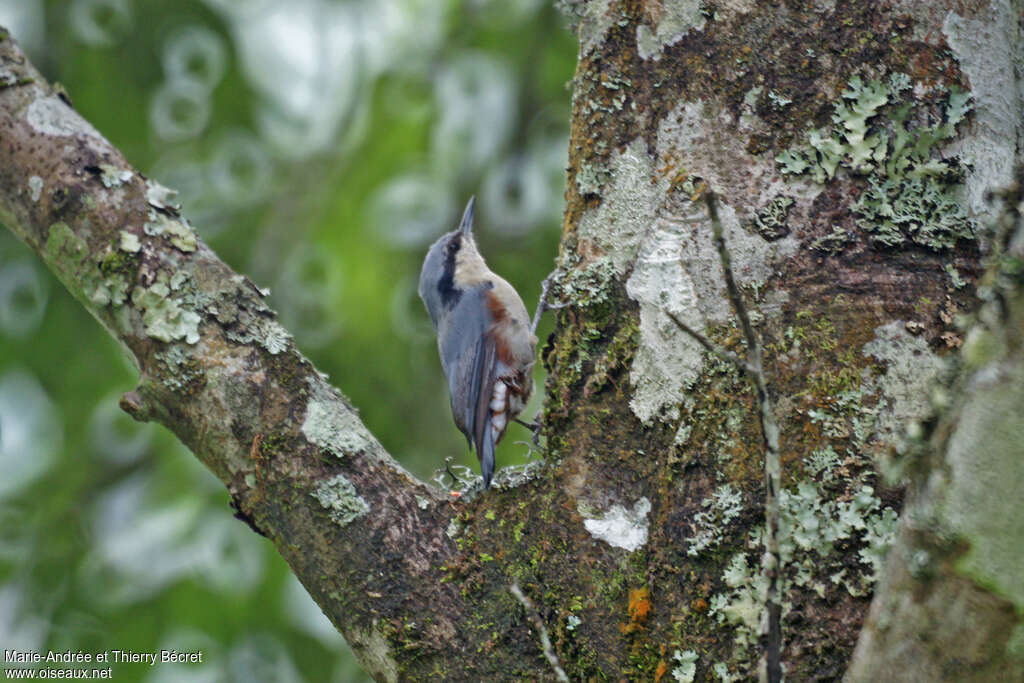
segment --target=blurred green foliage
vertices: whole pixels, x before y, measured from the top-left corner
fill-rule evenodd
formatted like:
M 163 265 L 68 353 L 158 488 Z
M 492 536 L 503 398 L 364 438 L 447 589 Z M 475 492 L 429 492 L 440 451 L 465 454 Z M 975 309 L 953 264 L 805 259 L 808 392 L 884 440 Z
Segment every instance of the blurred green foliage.
M 185 213 L 212 247 L 232 266 L 272 290 L 271 302 L 305 354 L 360 407 L 362 418 L 390 452 L 417 476 L 428 479 L 448 455 L 477 469 L 452 421 L 433 336 L 414 287 L 428 243 L 455 224 L 469 194 L 478 194 L 478 240 L 490 265 L 514 284 L 532 310 L 557 251 L 575 42 L 550 4 L 537 0 L 294 0 L 0 0 L 0 18 L 48 78 L 63 83 L 78 109 L 142 171 L 181 191 Z M 164 429 L 132 422 L 116 408 L 119 393 L 133 388 L 137 373 L 116 344 L 11 234 L 0 230 L 0 644 L 7 650 L 203 650 L 203 665 L 112 664 L 116 680 L 363 681 L 342 641 L 266 541 L 232 518 L 224 488 Z M 498 453 L 499 465 L 524 462 L 527 433 L 514 425 Z

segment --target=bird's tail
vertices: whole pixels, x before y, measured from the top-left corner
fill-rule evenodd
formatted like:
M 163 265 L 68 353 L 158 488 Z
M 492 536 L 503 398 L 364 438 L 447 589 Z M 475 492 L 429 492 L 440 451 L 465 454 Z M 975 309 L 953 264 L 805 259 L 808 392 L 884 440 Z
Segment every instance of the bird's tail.
M 486 488 L 489 488 L 493 474 L 495 462 L 495 444 L 492 430 L 488 426 L 484 431 L 482 442 L 477 445 L 477 453 L 480 460 L 482 476 Z

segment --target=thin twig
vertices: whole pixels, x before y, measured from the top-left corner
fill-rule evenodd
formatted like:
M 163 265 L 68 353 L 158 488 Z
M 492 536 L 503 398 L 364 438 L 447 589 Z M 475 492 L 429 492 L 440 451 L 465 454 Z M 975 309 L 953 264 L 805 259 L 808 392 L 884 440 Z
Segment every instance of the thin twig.
M 748 363 L 738 356 L 730 352 L 708 339 L 703 335 L 683 322 L 673 313 L 666 311 L 667 316 L 683 331 L 694 339 L 709 352 L 723 360 L 737 366 L 743 372 L 749 372 L 753 369 Z
M 771 683 L 782 681 L 781 660 L 782 641 L 781 624 L 781 606 L 778 577 L 781 566 L 779 542 L 779 508 L 778 493 L 780 488 L 781 471 L 779 451 L 779 432 L 763 369 L 761 344 L 751 324 L 744 301 L 735 281 L 731 266 L 731 258 L 725 243 L 723 229 L 718 213 L 715 195 L 708 189 L 704 195 L 712 225 L 713 237 L 721 262 L 730 301 L 740 320 L 747 346 L 747 362 L 744 371 L 755 386 L 764 441 L 765 519 L 766 524 L 765 551 L 762 557 L 762 571 L 767 581 L 766 603 L 762 626 L 763 666 L 761 678 Z
M 779 574 L 781 563 L 778 535 L 779 531 L 779 506 L 778 495 L 781 477 L 779 430 L 763 370 L 762 347 L 750 321 L 744 301 L 735 280 L 714 193 L 706 187 L 704 195 L 712 225 L 713 240 L 721 262 L 730 302 L 740 320 L 747 348 L 746 361 L 719 347 L 670 313 L 668 315 L 676 325 L 712 353 L 736 365 L 755 387 L 764 442 L 765 518 L 766 525 L 764 553 L 762 557 L 762 572 L 768 582 L 763 616 L 761 644 L 764 653 L 761 665 L 761 680 L 778 683 L 782 680 L 781 660 L 782 642 L 781 619 L 781 602 L 779 598 Z
M 522 591 L 516 581 L 509 586 L 509 590 L 523 606 L 527 611 L 540 639 L 544 656 L 545 656 L 559 681 L 569 683 L 569 679 L 565 672 L 562 668 L 554 651 L 546 628 L 534 604 Z
M 729 299 L 741 322 L 742 329 L 748 345 L 748 353 L 760 355 L 760 345 L 755 334 L 739 289 L 735 281 L 731 266 L 731 257 L 725 245 L 723 228 L 718 213 L 716 196 L 708 188 L 705 192 L 705 199 L 712 224 L 713 239 L 721 261 L 727 288 Z
M 558 270 L 556 270 L 548 275 L 542 283 L 542 290 L 535 313 L 533 317 L 530 330 L 531 334 L 535 335 L 541 317 L 544 312 L 548 310 L 555 310 L 565 307 L 567 303 L 551 304 L 548 301 L 552 280 Z

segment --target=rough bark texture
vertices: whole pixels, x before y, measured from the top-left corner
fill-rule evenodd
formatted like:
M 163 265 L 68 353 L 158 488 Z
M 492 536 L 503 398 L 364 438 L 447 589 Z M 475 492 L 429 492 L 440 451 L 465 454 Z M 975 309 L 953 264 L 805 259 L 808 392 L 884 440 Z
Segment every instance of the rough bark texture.
M 1020 57 L 1019 6 L 1008 2 L 655 2 L 595 0 L 563 3 L 575 12 L 582 44 L 575 82 L 567 203 L 554 297 L 567 304 L 541 354 L 548 372 L 544 422 L 546 463 L 507 485 L 453 504 L 402 471 L 359 422 L 351 406 L 304 361 L 249 281 L 232 273 L 195 236 L 161 190 L 136 172 L 34 72 L 8 38 L 0 44 L 0 219 L 34 249 L 138 362 L 143 382 L 123 402 L 130 413 L 166 424 L 226 483 L 242 513 L 272 540 L 375 677 L 382 680 L 555 678 L 536 635 L 538 616 L 569 679 L 724 680 L 753 673 L 765 589 L 758 570 L 763 518 L 762 441 L 754 396 L 733 367 L 710 356 L 671 322 L 669 312 L 736 353 L 742 348 L 702 205 L 691 200 L 702 180 L 717 194 L 736 275 L 764 346 L 764 364 L 781 429 L 782 477 L 780 533 L 786 670 L 789 680 L 838 680 L 850 661 L 903 494 L 878 479 L 879 459 L 897 443 L 903 420 L 928 413 L 928 385 L 963 340 L 954 316 L 973 307 L 985 189 L 1007 183 L 1017 154 L 1022 111 L 1013 60 Z M 987 580 L 967 577 L 1011 624 L 1016 623 Z M 516 584 L 537 610 L 529 614 L 507 587 Z
M 907 503 L 900 525 L 899 541 L 894 545 L 846 680 L 851 681 L 905 680 L 1006 681 L 1024 679 L 1024 526 L 1019 522 L 1024 479 L 1024 241 L 1022 178 L 1007 196 L 1004 231 L 998 238 L 1001 254 L 985 281 L 988 302 L 967 334 L 955 381 L 935 389 L 934 412 L 912 433 L 899 464 L 912 474 Z

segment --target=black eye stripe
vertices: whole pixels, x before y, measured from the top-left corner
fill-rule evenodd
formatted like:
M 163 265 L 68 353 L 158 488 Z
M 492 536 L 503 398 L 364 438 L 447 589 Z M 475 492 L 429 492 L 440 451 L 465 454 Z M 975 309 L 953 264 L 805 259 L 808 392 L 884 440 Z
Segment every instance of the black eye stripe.
M 461 244 L 461 234 L 455 234 L 446 245 L 445 261 L 441 277 L 438 283 L 438 290 L 441 296 L 442 303 L 447 307 L 453 307 L 459 300 L 461 296 L 461 290 L 456 287 L 454 280 L 454 276 L 456 255 Z

